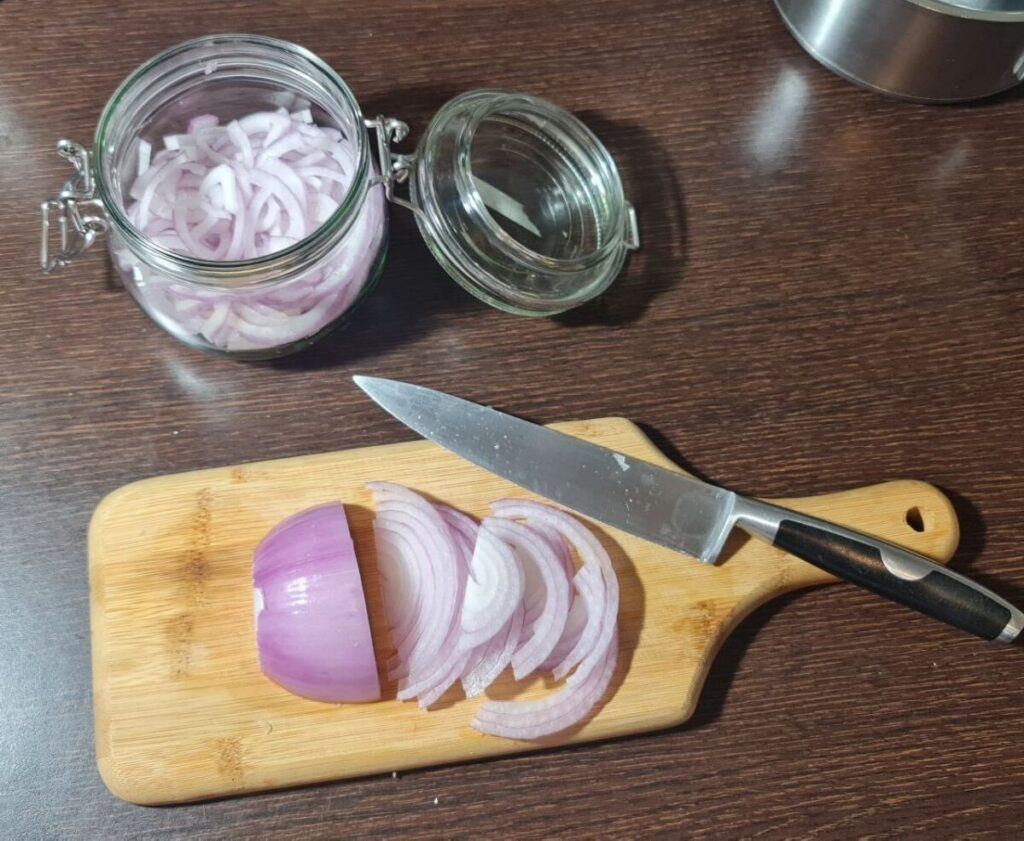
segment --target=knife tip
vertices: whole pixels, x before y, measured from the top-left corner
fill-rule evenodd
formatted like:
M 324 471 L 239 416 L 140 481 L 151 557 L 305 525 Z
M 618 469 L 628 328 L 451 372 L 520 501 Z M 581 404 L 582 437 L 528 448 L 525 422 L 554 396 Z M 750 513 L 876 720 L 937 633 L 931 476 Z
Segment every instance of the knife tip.
M 383 382 L 380 378 L 362 375 L 353 375 L 352 380 L 360 389 L 372 397 L 375 385 L 378 385 Z
M 375 401 L 380 402 L 386 395 L 394 393 L 395 390 L 406 386 L 406 384 L 394 380 L 372 376 L 360 375 L 353 375 L 352 379 L 356 386 L 357 386 Z

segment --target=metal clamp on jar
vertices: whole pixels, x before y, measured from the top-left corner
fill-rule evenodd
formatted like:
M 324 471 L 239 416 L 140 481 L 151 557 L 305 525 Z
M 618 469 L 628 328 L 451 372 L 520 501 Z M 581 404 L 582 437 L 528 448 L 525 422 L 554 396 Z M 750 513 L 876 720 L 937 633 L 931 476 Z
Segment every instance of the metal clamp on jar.
M 332 69 L 309 51 L 284 41 L 252 35 L 221 35 L 192 40 L 154 57 L 123 82 L 103 110 L 91 151 L 64 139 L 57 149 L 76 169 L 59 195 L 43 204 L 42 268 L 45 273 L 68 265 L 105 232 L 114 267 L 139 306 L 166 331 L 191 346 L 249 359 L 278 356 L 306 347 L 339 323 L 371 288 L 384 260 L 387 225 L 384 198 L 412 211 L 432 254 L 460 285 L 494 307 L 523 315 L 552 315 L 581 304 L 604 291 L 622 269 L 628 251 L 638 246 L 636 219 L 612 159 L 597 138 L 573 115 L 538 98 L 498 91 L 472 91 L 452 99 L 435 115 L 413 154 L 398 154 L 391 149 L 409 133 L 403 122 L 385 117 L 364 119 L 350 90 Z M 352 166 L 347 191 L 327 219 L 307 236 L 270 253 L 244 259 L 196 257 L 166 244 L 178 239 L 153 237 L 140 229 L 132 198 L 146 155 L 140 155 L 140 143 L 155 148 L 186 131 L 197 114 L 215 115 L 221 123 L 274 112 L 307 114 L 313 126 L 326 127 L 346 143 Z M 396 195 L 408 183 L 408 199 Z M 54 226 L 61 236 L 54 252 Z

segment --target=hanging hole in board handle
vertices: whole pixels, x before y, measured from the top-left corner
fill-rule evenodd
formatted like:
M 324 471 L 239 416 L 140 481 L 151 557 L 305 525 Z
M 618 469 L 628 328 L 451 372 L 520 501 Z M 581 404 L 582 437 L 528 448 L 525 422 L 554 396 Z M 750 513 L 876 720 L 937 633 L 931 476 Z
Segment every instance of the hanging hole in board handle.
M 925 531 L 925 522 L 920 508 L 916 506 L 907 510 L 905 516 L 905 521 L 910 528 L 916 532 L 920 533 Z

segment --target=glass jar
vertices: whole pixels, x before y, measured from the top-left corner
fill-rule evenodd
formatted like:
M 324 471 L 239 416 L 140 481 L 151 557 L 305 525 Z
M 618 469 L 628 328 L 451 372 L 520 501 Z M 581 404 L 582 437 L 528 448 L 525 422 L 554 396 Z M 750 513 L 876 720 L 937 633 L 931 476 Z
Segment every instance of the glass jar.
M 356 101 L 340 77 L 314 55 L 297 46 L 272 39 L 241 35 L 204 38 L 177 46 L 153 58 L 122 83 L 106 105 L 98 125 L 91 154 L 76 144 L 63 142 L 60 151 L 74 163 L 80 177 L 63 192 L 75 194 L 73 212 L 91 204 L 92 224 L 77 225 L 71 212 L 71 233 L 82 227 L 80 241 L 68 243 L 68 224 L 62 219 L 62 252 L 43 269 L 67 263 L 105 227 L 113 266 L 138 305 L 167 332 L 191 346 L 253 359 L 281 355 L 305 347 L 329 330 L 371 286 L 382 264 L 387 228 L 383 190 L 373 166 L 365 129 Z M 220 261 L 184 256 L 141 232 L 130 219 L 131 188 L 140 170 L 140 141 L 159 150 L 165 137 L 185 132 L 190 118 L 202 113 L 216 114 L 223 123 L 253 113 L 279 110 L 294 112 L 309 108 L 314 124 L 335 128 L 351 146 L 353 171 L 347 193 L 329 218 L 309 236 L 274 253 L 245 260 Z
M 252 360 L 281 355 L 306 347 L 336 325 L 370 289 L 380 270 L 386 246 L 387 218 L 384 199 L 413 211 L 430 250 L 459 285 L 493 306 L 522 315 L 553 315 L 601 294 L 620 272 L 629 250 L 638 246 L 635 213 L 625 198 L 615 164 L 598 139 L 575 117 L 550 103 L 526 95 L 487 90 L 470 91 L 448 102 L 433 118 L 413 155 L 391 151 L 409 132 L 403 122 L 381 116 L 365 120 L 349 88 L 329 66 L 302 47 L 274 39 L 249 35 L 219 35 L 186 42 L 151 59 L 121 84 L 103 110 L 91 150 L 63 139 L 57 149 L 77 170 L 58 196 L 43 203 L 42 270 L 66 266 L 105 232 L 114 267 L 138 305 L 167 332 L 191 346 Z M 140 143 L 158 149 L 166 139 L 192 130 L 196 115 L 211 114 L 224 123 L 252 113 L 306 114 L 313 125 L 335 131 L 348 146 L 352 180 L 335 210 L 308 236 L 272 253 L 248 259 L 202 259 L 181 254 L 159 236 L 140 229 L 131 191 L 144 166 Z M 59 228 L 59 252 L 50 256 L 52 228 Z M 397 195 L 408 182 L 407 198 Z

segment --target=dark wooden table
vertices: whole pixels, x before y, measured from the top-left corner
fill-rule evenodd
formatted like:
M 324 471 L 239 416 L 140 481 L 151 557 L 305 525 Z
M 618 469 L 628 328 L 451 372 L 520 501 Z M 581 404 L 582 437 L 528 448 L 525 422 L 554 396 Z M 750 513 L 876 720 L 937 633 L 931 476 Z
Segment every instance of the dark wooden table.
M 1013 93 L 970 107 L 923 107 L 885 99 L 848 85 L 811 62 L 784 31 L 767 0 L 536 2 L 136 2 L 6 0 L 0 7 L 0 322 L 3 344 L 0 384 L 0 820 L 5 838 L 484 836 L 692 835 L 1010 837 L 1023 819 L 1022 652 L 984 644 L 845 585 L 773 602 L 743 623 L 716 660 L 694 719 L 678 730 L 568 750 L 174 808 L 146 809 L 119 802 L 103 786 L 94 766 L 85 537 L 91 510 L 104 494 L 135 478 L 196 468 L 410 439 L 411 433 L 370 404 L 349 382 L 353 372 L 389 375 L 453 391 L 539 421 L 622 414 L 643 423 L 667 451 L 718 482 L 758 495 L 807 494 L 904 477 L 933 481 L 953 498 L 963 527 L 956 565 L 1019 601 L 1024 599 L 1024 561 L 1021 556 L 1024 254 L 1020 182 L 1024 159 L 1024 101 Z M 305 44 L 343 73 L 367 112 L 400 115 L 418 132 L 447 97 L 472 87 L 504 87 L 545 96 L 581 114 L 616 154 L 639 214 L 644 245 L 618 283 L 598 302 L 554 320 L 519 319 L 487 308 L 464 293 L 432 262 L 407 213 L 395 209 L 391 253 L 381 284 L 350 326 L 310 352 L 275 364 L 246 365 L 193 352 L 160 333 L 115 285 L 100 247 L 64 273 L 44 278 L 37 269 L 38 204 L 67 174 L 52 148 L 61 135 L 88 141 L 107 96 L 138 63 L 178 40 L 215 31 L 257 31 Z

